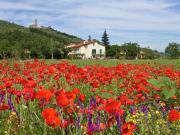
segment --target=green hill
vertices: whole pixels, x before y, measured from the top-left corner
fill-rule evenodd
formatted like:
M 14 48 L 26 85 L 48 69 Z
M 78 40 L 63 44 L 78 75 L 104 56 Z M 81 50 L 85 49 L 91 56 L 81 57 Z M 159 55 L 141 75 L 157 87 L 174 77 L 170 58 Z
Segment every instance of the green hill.
M 16 30 L 23 30 L 23 32 L 26 28 L 22 26 L 12 23 L 6 21 L 0 20 L 0 33 L 5 33 L 10 32 Z
M 51 28 L 39 28 L 35 29 L 33 28 L 29 28 L 5 21 L 0 21 L 0 58 L 10 58 L 14 57 L 19 58 L 25 58 L 29 57 L 34 58 L 51 58 L 53 52 L 54 59 L 55 58 L 63 58 L 67 55 L 67 50 L 63 47 L 73 42 L 78 42 L 82 40 L 82 39 L 75 36 L 60 32 Z

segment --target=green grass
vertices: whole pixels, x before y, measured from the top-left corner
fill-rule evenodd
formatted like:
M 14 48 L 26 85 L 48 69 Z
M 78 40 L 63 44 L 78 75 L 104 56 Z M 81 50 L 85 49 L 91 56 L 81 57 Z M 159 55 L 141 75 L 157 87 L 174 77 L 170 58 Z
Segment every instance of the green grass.
M 90 65 L 100 65 L 108 67 L 111 66 L 115 66 L 119 64 L 149 64 L 153 66 L 169 65 L 173 65 L 176 69 L 180 69 L 180 59 L 167 59 L 151 60 L 122 60 L 113 59 L 109 60 L 65 60 L 67 61 L 71 63 L 71 64 L 75 64 L 79 67 L 82 67 Z M 57 63 L 63 61 L 61 60 L 46 60 L 47 63 Z
M 116 66 L 119 64 L 148 64 L 152 66 L 175 66 L 173 67 L 177 70 L 180 70 L 180 59 L 165 59 L 149 60 L 119 60 L 115 59 L 101 60 L 90 60 L 92 59 L 86 60 L 71 60 L 65 59 L 61 60 L 63 59 L 58 60 L 56 59 L 52 60 L 50 59 L 46 60 L 38 59 L 41 61 L 45 61 L 47 64 L 60 63 L 64 61 L 66 61 L 70 63 L 70 64 L 74 64 L 78 66 L 79 67 L 83 67 L 91 65 L 99 65 L 107 67 Z M 11 63 L 18 62 L 16 63 L 21 62 L 25 62 L 21 60 L 15 60 L 9 59 L 11 60 L 7 60 Z

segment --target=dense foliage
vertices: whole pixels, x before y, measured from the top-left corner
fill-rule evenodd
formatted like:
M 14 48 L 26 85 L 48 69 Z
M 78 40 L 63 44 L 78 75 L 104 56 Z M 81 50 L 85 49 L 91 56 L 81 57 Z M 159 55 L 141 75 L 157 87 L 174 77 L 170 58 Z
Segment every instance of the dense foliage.
M 35 58 L 53 58 L 51 57 L 58 58 L 63 58 L 67 56 L 67 54 L 68 50 L 63 47 L 73 42 L 77 42 L 81 41 L 81 39 L 71 35 L 69 35 L 65 33 L 59 32 L 51 28 L 41 28 L 35 29 L 31 28 L 27 28 L 11 23 L 6 22 L 4 21 L 0 21 L 0 58 L 30 58 L 28 57 Z
M 151 48 L 144 48 L 140 47 L 140 45 L 136 43 L 134 43 L 128 42 L 130 43 L 125 43 L 121 45 L 114 45 L 110 46 L 108 50 L 107 51 L 107 56 L 116 58 L 120 59 L 121 58 L 126 59 L 124 58 L 129 59 L 155 59 L 159 58 L 161 54 L 158 51 L 150 49 Z
M 166 47 L 165 52 L 166 56 L 170 58 L 179 58 L 180 56 L 180 44 L 176 43 L 168 43 L 170 44 Z
M 35 135 L 81 135 L 85 134 L 92 135 L 146 135 L 178 135 L 180 128 L 179 126 L 180 122 L 179 102 L 180 94 L 180 71 L 176 70 L 171 65 L 163 66 L 152 66 L 148 64 L 138 65 L 140 64 L 121 64 L 112 67 L 96 66 L 77 67 L 76 65 L 70 64 L 67 62 L 49 64 L 49 65 L 42 61 L 35 60 L 18 63 L 17 62 L 9 63 L 3 60 L 0 64 L 0 134 Z

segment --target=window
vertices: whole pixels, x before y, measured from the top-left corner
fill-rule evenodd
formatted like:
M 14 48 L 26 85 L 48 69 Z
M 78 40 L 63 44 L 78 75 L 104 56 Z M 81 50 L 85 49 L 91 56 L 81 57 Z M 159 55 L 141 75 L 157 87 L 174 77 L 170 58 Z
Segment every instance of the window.
M 80 52 L 79 51 L 79 48 L 75 48 L 74 51 L 76 53 Z
M 92 49 L 92 55 L 96 55 L 96 49 Z
M 102 54 L 102 49 L 101 50 L 100 48 L 99 53 Z

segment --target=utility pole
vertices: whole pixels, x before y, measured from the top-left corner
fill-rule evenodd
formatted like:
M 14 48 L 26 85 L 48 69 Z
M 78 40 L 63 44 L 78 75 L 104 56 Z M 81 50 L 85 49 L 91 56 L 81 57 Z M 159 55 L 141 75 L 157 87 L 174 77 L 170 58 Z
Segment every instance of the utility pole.
M 139 56 L 138 53 L 138 44 L 137 47 L 137 55 L 136 59 L 137 61 Z
M 51 59 L 54 59 L 54 53 L 53 55 L 54 51 L 53 47 L 54 49 L 53 44 L 53 39 L 51 39 Z

